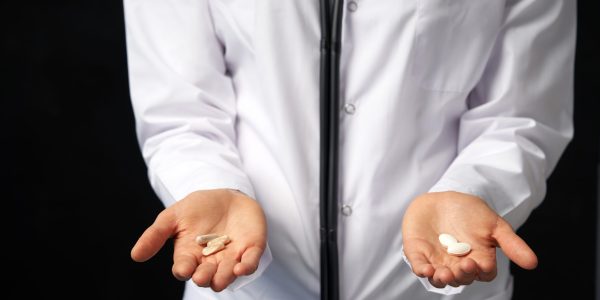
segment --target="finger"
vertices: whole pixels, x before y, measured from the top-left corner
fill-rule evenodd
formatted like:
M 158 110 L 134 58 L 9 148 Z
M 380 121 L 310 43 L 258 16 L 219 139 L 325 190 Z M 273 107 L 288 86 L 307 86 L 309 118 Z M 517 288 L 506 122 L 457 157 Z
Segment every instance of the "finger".
M 513 230 L 507 222 L 500 218 L 493 235 L 499 246 L 507 256 L 509 259 L 522 268 L 530 270 L 536 268 L 538 261 L 536 255 L 532 250 Z
M 160 213 L 152 225 L 145 230 L 131 250 L 131 256 L 134 261 L 143 262 L 154 256 L 162 247 L 175 231 L 175 220 L 174 215 L 171 209 L 167 208 Z
M 478 269 L 478 266 L 476 262 L 472 259 L 468 257 L 460 261 L 462 262 L 459 264 L 461 270 L 465 273 L 468 274 L 476 274 Z
M 174 263 L 172 269 L 172 273 L 177 279 L 181 281 L 185 281 L 191 278 L 191 277 L 198 265 L 197 259 L 193 254 L 182 252 L 184 253 L 176 253 L 174 256 Z
M 234 281 L 236 277 L 233 272 L 233 268 L 238 262 L 232 259 L 224 258 L 219 264 L 216 272 L 211 282 L 211 287 L 215 292 L 219 292 L 223 290 L 230 284 Z
M 486 282 L 492 281 L 496 276 L 497 272 L 497 268 L 496 264 L 495 257 L 493 258 L 485 258 L 477 260 L 477 264 L 478 270 L 476 278 L 476 280 Z
M 495 256 L 492 258 L 481 258 L 477 260 L 477 265 L 479 274 L 480 273 L 492 273 L 496 271 L 496 263 Z
M 434 275 L 435 269 L 424 254 L 419 252 L 405 252 L 406 256 L 410 263 L 413 271 L 417 276 L 422 277 L 431 277 Z
M 244 276 L 249 275 L 255 272 L 258 267 L 262 254 L 264 250 L 258 247 L 250 247 L 244 252 L 241 258 L 241 261 L 234 266 L 233 270 L 234 276 Z
M 472 283 L 475 279 L 477 274 L 477 264 L 473 259 L 469 258 L 463 258 L 459 263 L 454 265 L 451 269 L 454 275 L 455 280 L 454 281 L 455 286 L 464 285 L 468 285 Z
M 477 280 L 479 281 L 488 282 L 492 281 L 496 276 L 497 274 L 497 270 L 495 266 L 494 267 L 494 268 L 488 272 L 484 272 L 480 270 L 480 271 L 477 276 Z
M 496 256 L 496 247 L 489 247 L 489 253 L 484 253 L 488 250 L 482 250 L 483 255 L 478 256 L 473 258 L 477 265 L 477 274 L 475 280 L 487 282 L 491 281 L 495 278 L 497 273 Z
M 172 269 L 173 275 L 179 280 L 184 281 L 190 279 L 197 267 L 200 262 L 201 252 L 200 247 L 196 244 L 194 240 L 189 239 L 189 237 L 180 237 L 175 239 L 174 248 L 173 261 L 174 261 Z
M 211 281 L 215 274 L 217 270 L 217 265 L 211 262 L 202 262 L 197 268 L 194 273 L 192 277 L 193 282 L 197 285 L 201 287 L 210 287 Z
M 455 278 L 452 272 L 448 267 L 444 266 L 439 266 L 441 267 L 436 268 L 435 273 L 433 277 L 434 281 L 441 283 L 443 285 L 442 287 L 447 285 L 453 282 Z
M 445 284 L 444 284 L 437 279 L 430 277 L 428 279 L 431 285 L 437 288 L 443 288 L 447 285 Z

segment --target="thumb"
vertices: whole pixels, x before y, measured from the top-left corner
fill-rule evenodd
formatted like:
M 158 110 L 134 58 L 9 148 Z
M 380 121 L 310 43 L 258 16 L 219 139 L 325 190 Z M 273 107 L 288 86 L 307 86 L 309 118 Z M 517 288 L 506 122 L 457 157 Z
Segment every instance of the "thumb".
M 131 256 L 134 261 L 143 262 L 151 258 L 161 249 L 164 244 L 174 233 L 176 226 L 174 213 L 171 209 L 167 208 L 160 213 L 153 224 L 144 231 L 131 251 Z
M 510 224 L 503 219 L 499 217 L 498 222 L 493 234 L 493 237 L 497 242 L 499 246 L 509 259 L 522 268 L 530 270 L 535 269 L 538 263 L 537 257 L 533 251 L 524 240 L 523 240 L 515 233 Z

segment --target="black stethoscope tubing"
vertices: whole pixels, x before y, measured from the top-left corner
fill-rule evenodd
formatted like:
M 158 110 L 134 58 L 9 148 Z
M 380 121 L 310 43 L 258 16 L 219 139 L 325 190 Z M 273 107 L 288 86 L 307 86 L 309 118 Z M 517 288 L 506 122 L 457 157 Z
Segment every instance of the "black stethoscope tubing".
M 321 300 L 339 300 L 339 272 L 337 239 L 338 191 L 339 117 L 339 67 L 341 51 L 341 35 L 343 12 L 343 0 L 320 0 L 321 39 L 320 88 L 320 202 L 321 284 Z

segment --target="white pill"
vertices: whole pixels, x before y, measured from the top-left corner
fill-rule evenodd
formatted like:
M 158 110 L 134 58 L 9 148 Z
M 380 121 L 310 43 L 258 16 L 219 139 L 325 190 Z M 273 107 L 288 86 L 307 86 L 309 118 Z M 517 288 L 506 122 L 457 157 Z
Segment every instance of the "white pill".
M 207 256 L 217 252 L 221 250 L 225 247 L 224 243 L 218 242 L 216 243 L 212 243 L 211 245 L 207 245 L 202 251 L 203 256 Z
M 211 246 L 213 244 L 217 243 L 221 243 L 226 244 L 230 242 L 231 240 L 227 235 L 223 235 L 211 240 L 207 243 L 207 246 Z
M 206 244 L 210 241 L 220 237 L 221 235 L 212 233 L 214 234 L 210 234 L 202 235 L 197 236 L 195 240 L 197 244 L 202 245 Z
M 449 234 L 443 233 L 441 234 L 440 234 L 438 238 L 441 244 L 446 248 L 448 248 L 449 245 L 454 244 L 458 242 L 456 238 Z
M 452 255 L 461 256 L 468 254 L 471 250 L 471 248 L 470 244 L 462 242 L 457 242 L 459 243 L 455 243 L 448 246 L 447 252 Z

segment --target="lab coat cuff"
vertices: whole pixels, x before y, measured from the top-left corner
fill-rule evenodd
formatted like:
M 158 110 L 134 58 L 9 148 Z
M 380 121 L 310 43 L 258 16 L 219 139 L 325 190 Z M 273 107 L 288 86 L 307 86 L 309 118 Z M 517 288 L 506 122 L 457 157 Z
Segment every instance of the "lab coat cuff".
M 435 185 L 429 189 L 429 192 L 445 192 L 452 191 L 475 196 L 481 199 L 487 203 L 490 207 L 494 208 L 494 204 L 490 195 L 483 186 L 477 185 L 469 184 L 448 178 L 441 178 Z
M 260 277 L 271 263 L 273 259 L 272 254 L 268 245 L 268 243 L 261 257 L 257 270 L 253 274 L 246 276 L 239 277 L 231 284 L 226 288 L 233 292 L 249 284 L 253 281 Z
M 153 187 L 165 205 L 167 207 L 184 198 L 193 192 L 201 190 L 224 189 L 230 189 L 237 190 L 247 195 L 251 198 L 256 199 L 254 191 L 249 181 L 244 175 L 236 174 L 242 172 L 229 172 L 219 168 L 208 167 L 204 165 L 200 166 L 192 166 L 188 165 L 181 167 L 174 167 L 164 170 L 159 170 L 154 176 L 150 176 Z
M 447 285 L 446 287 L 442 288 L 437 288 L 432 285 L 429 281 L 428 278 L 423 278 L 419 277 L 416 275 L 414 275 L 428 292 L 437 293 L 437 294 L 446 295 L 452 295 L 461 293 L 465 287 L 466 286 L 462 285 L 458 287 L 454 287 Z M 401 250 L 402 254 L 402 257 L 404 261 L 409 267 L 412 272 L 412 267 L 408 259 L 404 253 L 403 246 Z

